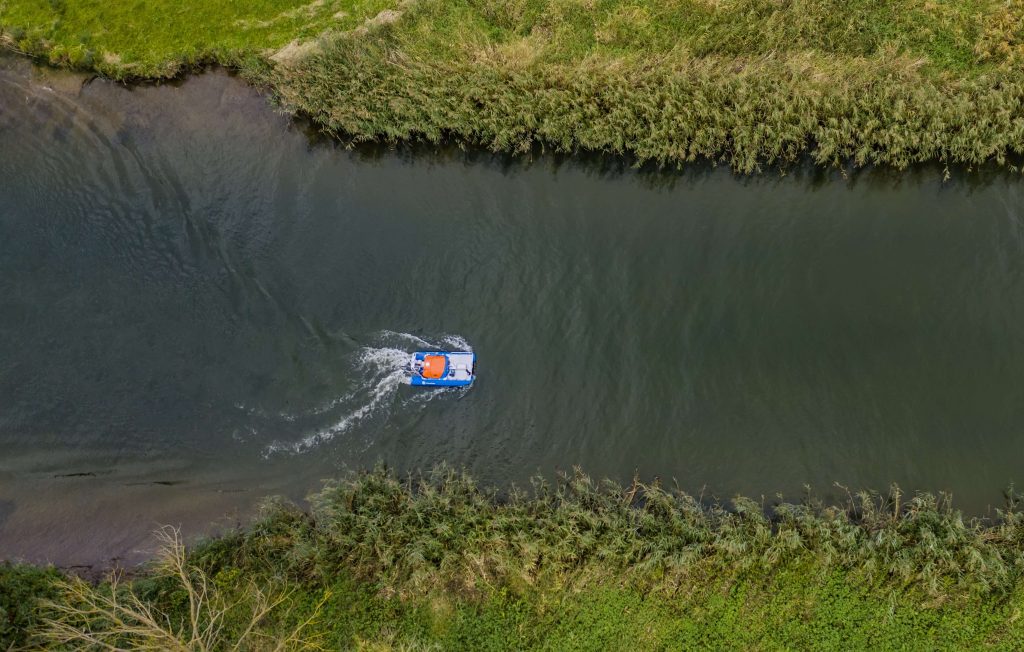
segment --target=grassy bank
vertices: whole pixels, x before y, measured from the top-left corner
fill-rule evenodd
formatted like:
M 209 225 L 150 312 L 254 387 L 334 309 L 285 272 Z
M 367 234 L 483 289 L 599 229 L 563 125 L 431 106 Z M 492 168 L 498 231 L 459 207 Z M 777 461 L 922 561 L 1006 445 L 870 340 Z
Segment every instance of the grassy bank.
M 809 154 L 821 164 L 883 164 L 904 167 L 918 161 L 1009 164 L 1024 151 L 1024 0 L 325 0 L 264 0 L 245 4 L 152 0 L 134 5 L 83 0 L 1 0 L 0 27 L 9 46 L 59 64 L 95 70 L 117 78 L 171 76 L 197 63 L 214 61 L 237 66 L 252 79 L 266 85 L 285 108 L 308 115 L 328 130 L 355 140 L 451 140 L 505 150 L 607 151 L 671 165 L 709 158 L 748 172 Z
M 479 488 L 470 477 L 445 471 L 412 482 L 379 470 L 330 486 L 313 498 L 309 513 L 275 501 L 250 528 L 184 552 L 172 531 L 164 531 L 165 553 L 136 580 L 94 587 L 15 567 L 0 568 L 0 583 L 22 587 L 19 605 L 30 592 L 49 598 L 11 615 L 0 643 L 73 649 L 109 644 L 157 649 L 299 649 L 690 649 L 698 647 L 757 649 L 1020 649 L 1024 642 L 1024 584 L 1024 516 L 1010 508 L 994 523 L 968 522 L 946 502 L 927 496 L 851 496 L 847 506 L 828 507 L 809 501 L 765 507 L 740 498 L 726 506 L 701 503 L 690 496 L 655 485 L 596 483 L 579 473 L 551 484 L 538 481 L 529 492 L 498 493 Z

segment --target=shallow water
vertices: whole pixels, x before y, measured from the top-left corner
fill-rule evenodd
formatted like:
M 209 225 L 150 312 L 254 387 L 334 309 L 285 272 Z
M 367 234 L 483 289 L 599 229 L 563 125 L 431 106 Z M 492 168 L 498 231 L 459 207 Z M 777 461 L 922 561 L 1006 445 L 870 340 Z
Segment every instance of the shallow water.
M 864 486 L 952 491 L 957 504 L 975 514 L 1001 502 L 1001 490 L 1021 477 L 1024 422 L 1024 181 L 1005 174 L 943 182 L 941 170 L 842 175 L 807 171 L 739 179 L 721 168 L 655 175 L 591 161 L 519 161 L 461 152 L 350 152 L 311 136 L 238 81 L 216 71 L 177 84 L 133 88 L 33 70 L 21 61 L 0 58 L 0 556 L 74 564 L 145 555 L 148 531 L 168 521 L 198 532 L 223 515 L 242 519 L 266 493 L 302 496 L 325 478 L 381 460 L 406 471 L 447 460 L 500 484 L 579 465 L 595 475 L 674 478 L 686 490 L 727 497 L 735 493 L 799 498 L 806 484 L 827 499 Z M 402 385 L 401 359 L 424 342 L 477 351 L 480 379 L 471 390 L 429 392 Z

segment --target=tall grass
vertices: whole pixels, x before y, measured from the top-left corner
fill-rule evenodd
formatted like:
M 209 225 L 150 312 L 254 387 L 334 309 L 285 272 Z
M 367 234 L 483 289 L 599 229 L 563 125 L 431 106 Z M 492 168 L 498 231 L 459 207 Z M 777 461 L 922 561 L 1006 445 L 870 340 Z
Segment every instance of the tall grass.
M 707 30 L 725 29 L 704 46 L 705 32 L 644 16 L 686 14 L 663 6 L 660 14 L 613 2 L 609 20 L 621 14 L 654 24 L 647 36 L 628 26 L 621 28 L 638 42 L 619 48 L 604 43 L 600 17 L 578 17 L 552 1 L 536 16 L 525 8 L 508 18 L 489 5 L 455 20 L 433 0 L 425 0 L 408 9 L 400 21 L 368 33 L 324 38 L 319 50 L 293 65 L 276 70 L 271 82 L 285 106 L 307 115 L 334 132 L 361 140 L 457 140 L 501 150 L 527 151 L 539 146 L 560 151 L 599 150 L 671 166 L 702 159 L 723 162 L 745 172 L 791 162 L 808 153 L 820 164 L 888 165 L 903 168 L 922 160 L 974 166 L 990 161 L 1003 165 L 1024 151 L 1024 71 L 999 54 L 999 65 L 970 64 L 961 69 L 949 62 L 980 59 L 972 47 L 979 34 L 989 34 L 985 21 L 965 21 L 947 29 L 950 43 L 961 49 L 943 54 L 929 50 L 915 34 L 941 28 L 922 19 L 892 18 L 889 24 L 857 2 L 842 10 L 828 2 L 798 3 L 786 11 L 766 2 L 723 3 L 720 10 L 704 6 Z M 1018 35 L 996 30 L 1000 44 L 1017 43 Z M 481 16 L 506 27 L 489 36 Z M 884 14 L 890 3 L 869 5 Z M 724 12 L 737 20 L 718 22 Z M 669 48 L 671 33 L 681 37 Z
M 185 605 L 179 618 L 175 618 L 159 610 L 140 596 L 131 585 L 122 584 L 116 572 L 104 586 L 95 587 L 74 576 L 56 583 L 57 597 L 43 601 L 41 608 L 45 616 L 35 633 L 35 643 L 47 649 L 102 650 L 130 650 L 160 652 L 211 652 L 215 650 L 272 650 L 277 652 L 319 648 L 316 637 L 304 636 L 304 631 L 320 616 L 318 608 L 284 634 L 267 636 L 264 625 L 287 600 L 288 594 L 279 590 L 263 588 L 254 582 L 241 580 L 233 589 L 231 598 L 201 569 L 190 563 L 178 531 L 168 527 L 158 531 L 160 549 L 151 569 L 151 580 L 166 580 L 175 589 L 177 599 Z
M 467 475 L 442 468 L 425 477 L 401 479 L 380 469 L 332 485 L 313 497 L 310 515 L 278 505 L 240 541 L 243 553 L 276 559 L 298 574 L 328 573 L 340 566 L 362 578 L 385 578 L 389 588 L 422 590 L 452 585 L 472 592 L 502 586 L 586 584 L 611 578 L 653 590 L 672 590 L 683 584 L 751 572 L 768 573 L 797 562 L 850 571 L 867 581 L 901 589 L 911 588 L 935 597 L 967 593 L 1008 593 L 1017 586 L 1024 564 L 1024 518 L 1012 503 L 992 524 L 966 518 L 945 499 L 922 493 L 906 498 L 895 487 L 888 495 L 858 493 L 843 506 L 827 506 L 812 500 L 768 506 L 740 497 L 728 504 L 705 503 L 681 491 L 636 481 L 626 488 L 608 481 L 597 483 L 578 471 L 553 483 L 536 479 L 531 491 L 502 494 L 480 487 Z
M 770 0 L 464 0 L 265 0 L 245 7 L 195 1 L 150 3 L 141 13 L 125 5 L 74 0 L 47 3 L 7 0 L 0 5 L 0 39 L 47 60 L 121 77 L 169 75 L 196 63 L 215 61 L 241 67 L 247 76 L 269 86 L 285 107 L 309 116 L 328 131 L 356 141 L 447 140 L 505 150 L 605 151 L 673 167 L 706 158 L 748 173 L 809 155 L 820 164 L 886 165 L 904 168 L 922 160 L 967 165 L 1013 165 L 1024 148 L 1024 0 L 892 0 L 802 0 L 793 3 Z
M 527 490 L 485 488 L 467 474 L 442 467 L 424 476 L 401 477 L 379 468 L 327 485 L 304 511 L 280 500 L 271 501 L 251 527 L 185 551 L 175 530 L 162 530 L 163 550 L 154 564 L 129 583 L 116 576 L 98 587 L 68 578 L 54 585 L 19 639 L 47 649 L 262 650 L 287 649 L 663 649 L 667 648 L 960 649 L 982 645 L 1018 650 L 1024 643 L 1024 609 L 1022 517 L 1013 498 L 991 522 L 966 519 L 942 496 L 865 493 L 849 495 L 845 504 L 830 506 L 811 500 L 770 505 L 739 497 L 727 503 L 708 502 L 658 483 L 594 481 L 579 470 L 550 481 L 537 478 Z

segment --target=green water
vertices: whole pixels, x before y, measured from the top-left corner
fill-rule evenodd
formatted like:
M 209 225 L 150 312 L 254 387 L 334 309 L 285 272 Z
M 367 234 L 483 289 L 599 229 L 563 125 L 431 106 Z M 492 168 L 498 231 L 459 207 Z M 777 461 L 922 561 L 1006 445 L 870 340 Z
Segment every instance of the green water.
M 962 174 L 943 184 L 941 170 L 843 175 L 806 170 L 741 179 L 720 168 L 657 175 L 601 161 L 511 160 L 473 152 L 348 151 L 310 135 L 237 80 L 214 72 L 174 85 L 131 88 L 36 72 L 13 60 L 0 60 L 0 556 L 75 563 L 143 555 L 149 530 L 168 521 L 198 532 L 225 514 L 241 518 L 268 492 L 301 497 L 325 478 L 381 461 L 408 471 L 446 461 L 502 484 L 579 465 L 593 474 L 623 479 L 658 476 L 704 496 L 799 496 L 807 484 L 821 497 L 841 499 L 847 486 L 952 491 L 957 504 L 976 515 L 1001 502 L 1001 490 L 1021 478 L 1024 423 L 1024 182 L 1014 176 Z M 479 380 L 470 391 L 431 392 L 401 384 L 404 354 L 428 344 L 476 350 Z

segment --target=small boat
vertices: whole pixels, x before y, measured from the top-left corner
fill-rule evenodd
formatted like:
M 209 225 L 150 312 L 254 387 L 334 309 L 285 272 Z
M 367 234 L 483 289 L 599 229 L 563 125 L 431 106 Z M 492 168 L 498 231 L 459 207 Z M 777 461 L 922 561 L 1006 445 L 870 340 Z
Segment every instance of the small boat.
M 476 354 L 471 352 L 452 352 L 428 351 L 413 353 L 410 362 L 411 384 L 415 386 L 433 386 L 444 387 L 467 386 L 471 385 L 475 379 L 475 370 Z

